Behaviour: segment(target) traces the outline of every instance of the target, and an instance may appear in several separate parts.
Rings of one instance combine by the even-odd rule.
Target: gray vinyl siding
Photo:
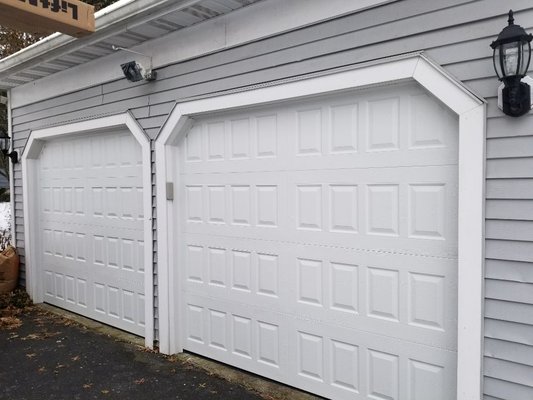
[[[158,80],[150,83],[131,84],[122,79],[12,110],[15,147],[22,150],[30,130],[129,110],[150,137],[155,138],[175,102],[188,98],[215,93],[408,52],[422,50],[448,71],[488,101],[487,113],[486,216],[486,293],[484,383],[485,399],[533,399],[533,391],[533,235],[533,115],[515,119],[506,117],[498,110],[495,95],[499,83],[494,76],[489,45],[505,24],[507,9],[514,8],[516,21],[530,31],[533,31],[533,3],[529,0],[502,1],[498,0],[467,1],[463,0],[404,0],[273,37],[158,69]],[[20,165],[15,168],[15,206],[17,241],[24,263],[24,249]]]

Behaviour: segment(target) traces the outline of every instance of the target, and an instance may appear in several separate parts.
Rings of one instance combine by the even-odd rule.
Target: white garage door
[[[144,336],[144,276],[142,174],[141,147],[129,132],[116,132],[46,142],[39,159],[39,171],[40,199],[39,222],[42,283],[44,287],[44,301],[131,332]]]
[[[416,85],[399,85],[301,101],[196,119],[179,152],[182,263],[184,274],[184,344],[188,350],[327,397],[345,399],[454,400],[456,389],[457,300],[457,150],[458,122],[452,113]]]

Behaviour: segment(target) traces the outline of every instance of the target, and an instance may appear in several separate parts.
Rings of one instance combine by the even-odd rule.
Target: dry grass
[[[22,323],[19,317],[21,313],[29,309],[32,305],[31,299],[23,288],[16,288],[13,292],[0,294],[0,329],[4,329],[11,330],[20,327]]]

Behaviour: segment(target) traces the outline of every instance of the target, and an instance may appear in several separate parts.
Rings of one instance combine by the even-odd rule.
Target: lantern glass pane
[[[519,69],[520,53],[522,49],[519,42],[510,42],[512,43],[503,44],[502,49],[504,76],[511,76],[518,75]]]
[[[8,137],[4,135],[2,136],[0,136],[0,150],[5,151],[7,151],[9,148],[9,137]]]
[[[499,79],[501,79],[504,77],[502,69],[501,60],[500,54],[501,46],[499,46],[494,49],[493,61],[494,63],[494,68]]]
[[[519,74],[522,76],[527,74],[527,70],[529,66],[531,54],[531,46],[529,42],[523,42],[522,45],[522,56],[519,70]]]

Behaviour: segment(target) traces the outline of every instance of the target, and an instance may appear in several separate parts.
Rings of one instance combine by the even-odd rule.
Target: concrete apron
[[[179,360],[183,361],[210,374],[217,376],[229,382],[240,385],[247,389],[256,393],[268,400],[319,400],[323,397],[318,397],[267,379],[221,363],[199,356],[189,353],[181,353],[174,356]],[[40,304],[37,306],[44,310],[80,324],[93,331],[106,335],[123,342],[131,343],[144,348],[144,339],[140,337],[101,323],[70,312],[47,304]]]

